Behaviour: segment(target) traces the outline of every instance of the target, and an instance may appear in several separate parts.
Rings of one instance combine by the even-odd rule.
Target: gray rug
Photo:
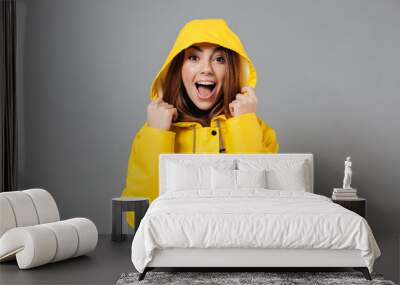
[[[331,285],[360,284],[396,285],[392,281],[384,280],[383,276],[379,274],[371,274],[373,280],[369,281],[365,279],[361,272],[159,272],[151,271],[146,274],[145,280],[138,281],[138,273],[123,273],[115,285],[151,284],[155,284],[159,285],[168,284],[176,285],[191,284],[211,284],[216,285],[221,284],[225,285],[240,284],[271,284],[275,285],[280,284],[284,285],[299,284],[327,284]]]

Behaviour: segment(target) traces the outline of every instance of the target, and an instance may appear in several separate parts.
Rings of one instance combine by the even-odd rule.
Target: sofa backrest
[[[43,189],[30,189],[21,191],[0,192],[0,237],[7,231],[12,228],[30,226],[46,223],[55,222],[60,220],[59,212],[55,201],[49,192]]]
[[[160,154],[159,161],[159,191],[160,195],[166,192],[167,188],[168,170],[171,165],[171,163],[187,165],[189,168],[191,165],[200,166],[213,166],[220,163],[227,165],[231,162],[235,165],[235,169],[254,169],[258,167],[262,167],[268,169],[273,169],[275,168],[282,169],[284,174],[286,169],[290,172],[293,168],[299,165],[304,165],[304,169],[305,191],[313,193],[314,176],[313,171],[313,154],[309,153],[282,153],[278,154]],[[289,186],[291,181],[287,181]],[[290,175],[286,177],[289,179]]]

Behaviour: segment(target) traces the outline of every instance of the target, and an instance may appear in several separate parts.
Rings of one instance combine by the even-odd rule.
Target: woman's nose
[[[210,61],[207,60],[203,62],[201,69],[201,73],[203,73],[208,74],[213,73],[212,66],[210,62]]]

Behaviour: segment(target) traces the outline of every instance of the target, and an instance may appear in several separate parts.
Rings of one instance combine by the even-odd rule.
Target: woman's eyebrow
[[[201,52],[204,50],[200,47],[195,45],[193,45],[188,48],[191,48],[195,49]],[[221,46],[216,47],[213,51],[213,53],[219,51],[223,50],[223,47]]]

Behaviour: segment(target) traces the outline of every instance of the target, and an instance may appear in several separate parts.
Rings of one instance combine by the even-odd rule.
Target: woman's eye
[[[217,56],[216,60],[221,63],[224,63],[225,62],[225,58],[222,56],[218,57]]]
[[[192,56],[194,55],[190,56],[189,55],[189,60],[196,60],[197,58],[197,56]]]

